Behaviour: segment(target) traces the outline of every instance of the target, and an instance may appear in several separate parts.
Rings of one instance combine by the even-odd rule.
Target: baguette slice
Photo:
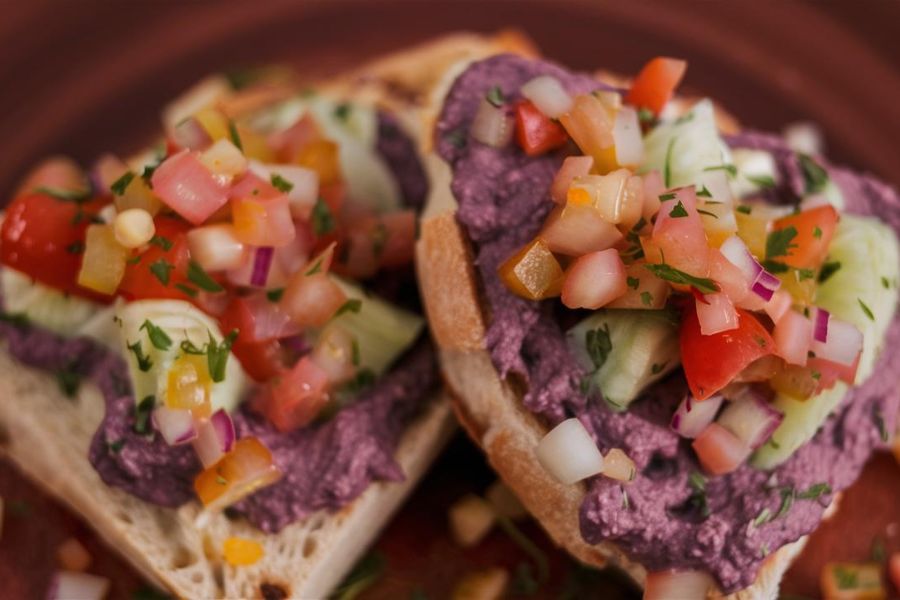
[[[438,394],[402,437],[395,454],[407,478],[403,483],[376,483],[352,503],[337,513],[321,512],[268,536],[241,520],[232,521],[219,513],[198,524],[199,504],[194,501],[176,510],[156,507],[104,484],[88,461],[88,447],[105,410],[101,393],[86,383],[74,400],[63,396],[51,375],[17,364],[4,350],[0,350],[0,448],[22,471],[82,516],[110,545],[124,554],[145,577],[183,598],[321,598],[327,596],[370,543],[418,481],[453,431],[453,421],[444,391]],[[417,115],[429,91],[448,66],[462,60],[472,60],[503,51],[530,52],[530,44],[516,33],[502,33],[493,38],[459,33],[378,60],[362,68],[321,84],[319,88],[393,109],[407,127],[421,123]],[[221,549],[225,539],[234,536],[256,540],[265,548],[264,558],[250,567],[232,567],[222,562]]]
[[[439,349],[439,359],[456,415],[470,436],[483,450],[492,466],[556,543],[584,563],[599,567],[611,564],[624,570],[642,586],[648,573],[641,564],[630,560],[619,547],[609,542],[593,545],[584,541],[579,528],[579,509],[587,489],[585,484],[563,485],[548,475],[536,459],[535,448],[549,429],[523,406],[521,393],[501,378],[494,367],[484,341],[488,311],[480,293],[481,283],[473,263],[473,248],[455,217],[456,202],[450,189],[452,174],[450,166],[433,150],[433,128],[451,84],[466,65],[456,65],[449,69],[443,81],[431,92],[432,107],[425,111],[422,144],[431,187],[416,249],[416,261],[419,282],[432,334]],[[741,600],[775,598],[784,573],[805,544],[805,537],[779,549],[766,560],[753,585],[726,597]],[[732,118],[723,112],[717,119],[730,128],[737,127]],[[720,598],[724,595],[714,590],[709,597]]]

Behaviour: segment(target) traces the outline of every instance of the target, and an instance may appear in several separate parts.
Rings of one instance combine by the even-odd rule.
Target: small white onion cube
[[[571,418],[562,422],[543,437],[536,450],[537,458],[546,471],[558,481],[566,485],[574,483],[602,472],[604,461],[601,453],[588,432],[577,418]]]

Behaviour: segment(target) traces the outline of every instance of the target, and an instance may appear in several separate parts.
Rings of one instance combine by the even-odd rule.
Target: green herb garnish
[[[458,149],[464,148],[467,144],[467,135],[464,129],[459,128],[454,130],[447,132],[444,137],[447,142]]]
[[[585,347],[588,355],[594,367],[595,371],[600,369],[605,363],[612,349],[612,344],[608,324],[604,324],[604,326],[592,330],[588,330],[585,335]]]
[[[348,312],[357,313],[360,311],[363,302],[359,299],[348,299],[335,313],[334,317],[338,317]]]
[[[771,517],[771,511],[767,508],[763,508],[757,516],[752,522],[753,527],[758,527],[763,524],[769,521]]]
[[[139,434],[144,434],[148,433],[150,416],[155,406],[155,396],[149,395],[144,398],[136,405],[135,409],[133,430]]]
[[[797,269],[798,280],[803,281],[809,279],[813,279],[815,276],[815,270],[806,268]]]
[[[273,173],[270,179],[271,183],[275,188],[284,193],[288,193],[294,188],[294,184],[285,179],[280,175],[276,173]]]
[[[766,242],[766,258],[769,259],[782,256],[788,256],[791,248],[795,248],[798,246],[792,243],[798,232],[795,226],[789,226],[783,229],[772,231],[768,236]]]
[[[487,93],[485,97],[488,102],[492,105],[498,108],[503,106],[505,100],[503,93],[500,87],[495,85],[490,88]]]
[[[828,183],[829,178],[826,170],[813,159],[809,156],[801,153],[797,157],[805,183],[805,190],[807,194],[817,193],[823,190]]]
[[[283,296],[285,289],[283,288],[278,288],[270,290],[266,291],[266,296],[269,301],[275,303],[279,302]]]
[[[823,482],[812,485],[805,491],[795,493],[795,499],[803,499],[814,500],[824,495],[831,493],[831,489],[830,484]]]
[[[703,171],[710,171],[723,170],[727,172],[730,177],[736,177],[737,173],[737,169],[735,165],[731,164],[723,164],[721,165],[713,166],[704,168]]]
[[[81,381],[81,375],[78,373],[70,369],[64,369],[56,372],[56,379],[61,391],[68,397],[72,398],[77,394]]]
[[[821,240],[823,233],[819,226],[815,226],[813,233],[814,237]]]
[[[836,273],[842,266],[841,261],[836,261],[832,262],[828,262],[824,263],[819,273],[818,278],[818,283],[823,283]]]
[[[651,374],[655,375],[661,373],[664,369],[667,364],[668,361],[660,364],[658,363],[654,363],[651,367]]]
[[[173,242],[167,238],[163,236],[158,235],[154,235],[150,240],[150,244],[155,245],[161,248],[165,251],[171,250],[173,246]]]
[[[164,259],[160,258],[149,266],[149,269],[153,275],[157,278],[162,285],[167,286],[169,283],[171,271],[174,269],[174,265]]]
[[[859,305],[864,313],[871,321],[875,321],[875,317],[872,311],[869,307],[861,298],[857,298]]]
[[[114,182],[110,185],[110,189],[116,196],[123,196],[127,188],[135,176],[135,173],[129,170],[121,176]]]
[[[85,242],[78,240],[66,246],[66,252],[73,254],[80,254],[84,252],[85,248]]]
[[[697,212],[700,214],[706,215],[716,219],[720,218],[715,213],[702,209],[697,209]]]
[[[873,412],[873,419],[878,429],[881,441],[885,443],[889,442],[889,433],[882,414],[880,409],[876,407]]]
[[[121,451],[125,444],[125,439],[119,439],[112,442],[107,442],[107,447],[110,452],[117,454]]]
[[[697,197],[712,198],[712,194],[711,193],[705,185],[703,185],[700,190],[696,192]]]
[[[139,369],[143,372],[147,372],[153,367],[153,362],[151,358],[143,352],[141,341],[139,340],[131,344],[127,344],[127,348],[134,354],[138,364]]]
[[[313,207],[310,219],[314,232],[317,236],[321,236],[334,230],[335,226],[335,220],[330,209],[323,199],[319,198]]]
[[[183,283],[177,283],[174,287],[188,296],[194,298],[198,296],[198,290]]]
[[[671,160],[673,148],[677,137],[673,137],[669,142],[666,152],[665,156],[664,171],[664,183],[667,188],[671,187]]]
[[[350,117],[352,110],[352,104],[344,102],[337,105],[334,110],[334,114],[335,118],[345,123]]]
[[[145,320],[139,329],[139,330],[146,330],[151,343],[157,350],[166,351],[172,346],[172,340],[163,329],[155,325],[149,320]]]
[[[371,552],[359,561],[331,597],[335,600],[352,600],[376,583],[385,573],[387,565],[386,559],[379,553]]]
[[[854,589],[858,587],[858,576],[857,572],[848,569],[842,566],[838,565],[833,568],[835,580],[839,589]]]
[[[188,263],[187,278],[199,288],[205,291],[214,293],[224,291],[224,288],[207,274],[203,268],[196,261],[192,260]]]
[[[242,153],[244,151],[241,138],[237,129],[236,125],[233,120],[229,119],[228,122],[228,130],[231,141]]]
[[[659,195],[659,200],[662,201],[666,201],[674,199],[676,197],[676,193],[672,192],[670,192]]]
[[[678,218],[687,217],[688,213],[685,208],[682,202],[679,200],[669,213],[669,216],[673,218]]]
[[[207,347],[208,367],[211,379],[216,383],[221,382],[225,379],[227,362],[228,357],[232,346],[238,335],[238,330],[233,330],[227,335],[226,335],[221,343],[216,342],[210,331],[209,334],[209,341]]]
[[[762,188],[774,188],[776,184],[775,180],[769,175],[745,175],[746,179],[752,183]]]
[[[629,276],[626,280],[627,286],[633,290],[637,290],[639,286],[640,282],[641,281],[637,278]]]
[[[743,214],[751,214],[752,210],[752,207],[748,205],[740,205],[735,209],[739,212]]]
[[[713,293],[719,291],[719,288],[715,282],[708,278],[699,278],[688,274],[672,267],[666,264],[645,264],[644,267],[651,271],[659,278],[674,283],[692,286],[702,293]]]
[[[46,195],[58,200],[80,204],[90,199],[92,195],[90,190],[68,190],[45,186],[41,186],[33,189],[33,193]]]
[[[652,295],[649,291],[645,291],[640,294],[641,300],[643,305],[648,307],[652,305],[653,299]]]

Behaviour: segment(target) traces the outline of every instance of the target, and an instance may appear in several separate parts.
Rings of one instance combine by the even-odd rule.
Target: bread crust
[[[473,250],[455,215],[456,204],[450,191],[451,168],[433,152],[431,134],[444,97],[461,68],[452,68],[431,97],[436,106],[424,113],[430,117],[422,129],[427,134],[421,145],[432,152],[426,159],[431,177],[431,188],[416,250],[416,259],[419,284],[430,326],[439,349],[439,359],[447,386],[450,390],[454,412],[469,435],[483,450],[492,466],[556,543],[581,561],[597,567],[613,564],[626,572],[642,586],[648,573],[642,564],[629,559],[614,543],[588,544],[582,537],[579,524],[579,510],[587,490],[585,484],[563,485],[552,478],[538,462],[534,450],[548,430],[546,424],[524,408],[520,392],[501,379],[492,362],[483,340],[488,315],[480,293],[481,283],[472,262]],[[727,596],[716,590],[710,592],[709,597],[737,600],[752,600],[776,597],[781,578],[806,541],[805,537],[779,549],[765,561],[754,583],[749,587]],[[736,121],[723,111],[719,118],[727,129],[736,128]]]
[[[395,455],[407,478],[403,483],[375,483],[352,503],[337,513],[319,512],[274,534],[265,534],[242,520],[231,521],[221,514],[204,515],[195,501],[176,510],[150,505],[118,489],[105,486],[88,461],[88,447],[105,411],[103,397],[92,384],[84,384],[75,400],[62,396],[52,375],[17,364],[4,349],[0,349],[0,448],[24,473],[83,517],[111,546],[121,552],[146,578],[182,598],[261,598],[264,584],[276,586],[290,598],[325,598],[362,553],[419,480],[454,430],[454,421],[444,392],[437,393],[420,417],[403,434]],[[415,136],[422,119],[421,112],[430,106],[427,93],[450,65],[504,51],[531,52],[530,41],[514,31],[491,36],[458,33],[376,60],[360,69],[321,83],[318,88],[361,102],[370,102],[394,111]],[[220,557],[223,540],[233,536],[254,539],[264,546],[264,558],[250,567],[230,567]]]

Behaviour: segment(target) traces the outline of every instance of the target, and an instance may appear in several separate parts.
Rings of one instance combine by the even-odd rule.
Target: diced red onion
[[[57,571],[54,575],[47,596],[47,600],[102,600],[106,595],[110,586],[110,579],[86,573],[66,571]]]
[[[639,165],[643,160],[644,150],[640,124],[636,111],[632,107],[624,106],[616,113],[613,129],[613,136],[615,143],[616,162],[621,165]]]
[[[777,355],[781,357],[789,364],[805,366],[809,351],[812,327],[812,322],[803,315],[795,311],[788,311],[775,326],[773,333]]]
[[[232,448],[236,438],[235,428],[232,420],[227,411],[223,409],[219,409],[211,415],[209,421],[214,429],[222,451],[228,453]]]
[[[751,290],[758,296],[767,302],[771,300],[775,292],[780,287],[781,282],[777,277],[765,270],[761,269],[752,285]]]
[[[205,420],[198,425],[198,437],[191,443],[204,468],[208,468],[220,460],[224,454],[215,428],[209,420]]]
[[[169,446],[183,444],[194,440],[197,436],[197,431],[192,414],[189,410],[169,408],[165,406],[159,406],[152,412],[152,419],[154,424],[166,442]]]
[[[256,287],[268,289],[282,287],[286,284],[288,278],[287,275],[279,262],[273,262],[268,269],[266,280],[260,285],[256,285],[252,283],[252,279],[255,263],[255,252],[250,248],[243,263],[237,268],[228,270],[226,273],[227,278],[233,285],[248,287]]]
[[[811,344],[811,349],[817,357],[847,366],[852,365],[855,361],[863,346],[863,335],[857,327],[852,324],[830,316],[826,342],[820,342],[814,339]]]
[[[278,303],[270,301],[263,293],[255,293],[242,299],[253,325],[250,331],[242,332],[246,341],[251,343],[291,337],[297,335],[302,332],[302,328],[296,325],[284,309]]]
[[[311,228],[302,223],[298,222],[295,225],[296,233],[294,238],[290,243],[275,250],[275,260],[286,274],[291,274],[296,272],[309,262],[310,254],[313,248],[315,242]]]
[[[813,340],[818,342],[825,343],[827,342],[828,333],[830,318],[830,314],[827,310],[820,308],[814,308],[813,327]]]
[[[730,298],[723,292],[703,295],[703,300],[695,304],[702,335],[710,335],[739,328],[739,321],[738,314]]]
[[[643,600],[670,600],[674,599],[693,600],[702,600],[707,597],[707,593],[713,586],[713,581],[708,574],[698,571],[662,571],[664,572],[648,573],[645,584]]]
[[[513,119],[505,107],[497,107],[487,100],[483,98],[473,121],[471,132],[473,138],[482,143],[497,148],[501,148],[507,146],[513,138]]]
[[[261,287],[265,286],[274,253],[274,248],[270,247],[259,247],[254,251],[253,266],[250,281],[251,286]]]
[[[786,313],[790,310],[793,300],[789,292],[780,289],[775,292],[770,300],[766,302],[763,309],[776,325]]]
[[[523,96],[532,102],[539,111],[551,119],[557,119],[572,108],[573,100],[563,87],[559,80],[551,76],[543,75],[530,80],[523,85],[520,90]]]
[[[751,287],[763,269],[742,240],[737,236],[732,236],[724,241],[720,248],[721,253],[733,264],[741,270]]]
[[[729,430],[738,438],[752,449],[756,449],[766,442],[783,420],[784,415],[770,404],[761,392],[749,386],[746,393],[742,394],[740,399],[728,403],[717,420],[718,424]]]
[[[689,393],[682,401],[673,416],[669,427],[681,436],[690,439],[696,438],[714,419],[723,401],[723,396],[715,395],[701,401],[696,400]]]

